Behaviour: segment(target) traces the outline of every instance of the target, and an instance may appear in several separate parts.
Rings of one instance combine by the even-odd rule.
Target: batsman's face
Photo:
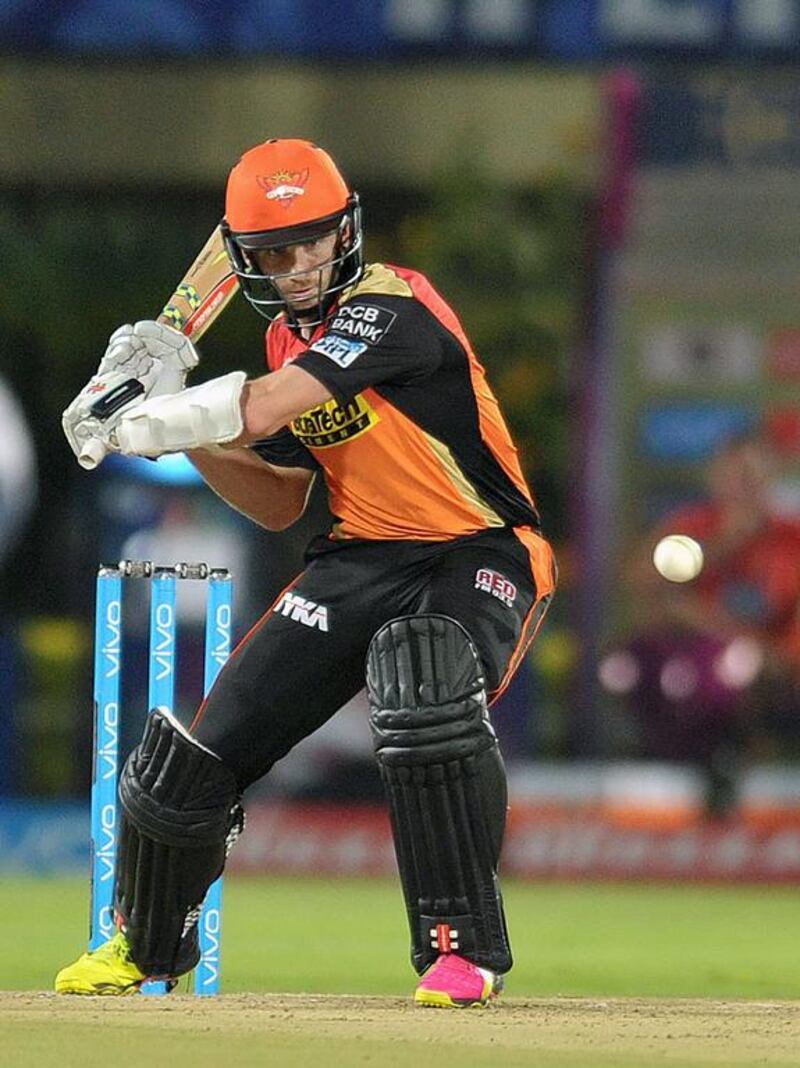
[[[282,298],[297,312],[316,309],[333,276],[338,234],[335,230],[314,240],[257,251],[255,255],[257,265],[264,274],[270,275]]]

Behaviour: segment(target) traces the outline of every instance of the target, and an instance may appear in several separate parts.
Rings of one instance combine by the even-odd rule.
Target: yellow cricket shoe
[[[59,971],[55,980],[55,992],[61,994],[119,996],[137,993],[146,977],[131,959],[127,939],[121,931],[92,952],[83,953],[75,962]]]

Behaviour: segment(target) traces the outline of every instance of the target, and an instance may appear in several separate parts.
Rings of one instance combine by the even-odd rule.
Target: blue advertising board
[[[60,874],[88,874],[90,825],[88,806],[82,803],[17,801],[1,801],[0,806],[0,875],[19,874],[53,875]]]
[[[754,429],[758,421],[758,411],[745,406],[698,402],[686,404],[670,404],[648,408],[643,411],[640,424],[640,445],[643,455],[652,461],[695,462],[707,460],[728,440]]]
[[[39,0],[0,0],[0,49],[10,52],[118,55],[241,55],[266,54],[301,57],[394,57],[433,52],[477,60],[497,52],[548,57],[561,61],[610,59],[648,55],[782,56],[800,53],[800,0],[491,0],[290,0],[136,0]]]

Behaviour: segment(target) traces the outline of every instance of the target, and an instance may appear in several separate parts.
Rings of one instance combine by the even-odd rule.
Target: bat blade
[[[224,309],[238,290],[238,281],[231,268],[224,246],[221,229],[217,226],[175,290],[159,316],[158,321],[169,325],[195,340],[200,338]]]

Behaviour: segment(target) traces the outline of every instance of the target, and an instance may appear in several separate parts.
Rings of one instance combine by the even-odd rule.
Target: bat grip
[[[91,438],[85,444],[78,458],[79,465],[86,470],[93,470],[102,462],[107,454],[108,450],[105,444],[97,438]]]
[[[136,398],[143,395],[145,391],[143,383],[135,378],[130,378],[107,393],[92,405],[91,414],[101,420],[105,421],[122,408]]]
[[[93,404],[91,408],[92,415],[101,420],[105,421],[133,400],[143,395],[145,391],[144,386],[139,380],[132,378],[122,383]],[[78,458],[79,465],[87,470],[94,470],[105,458],[109,450],[107,445],[101,440],[95,437],[87,440]]]

